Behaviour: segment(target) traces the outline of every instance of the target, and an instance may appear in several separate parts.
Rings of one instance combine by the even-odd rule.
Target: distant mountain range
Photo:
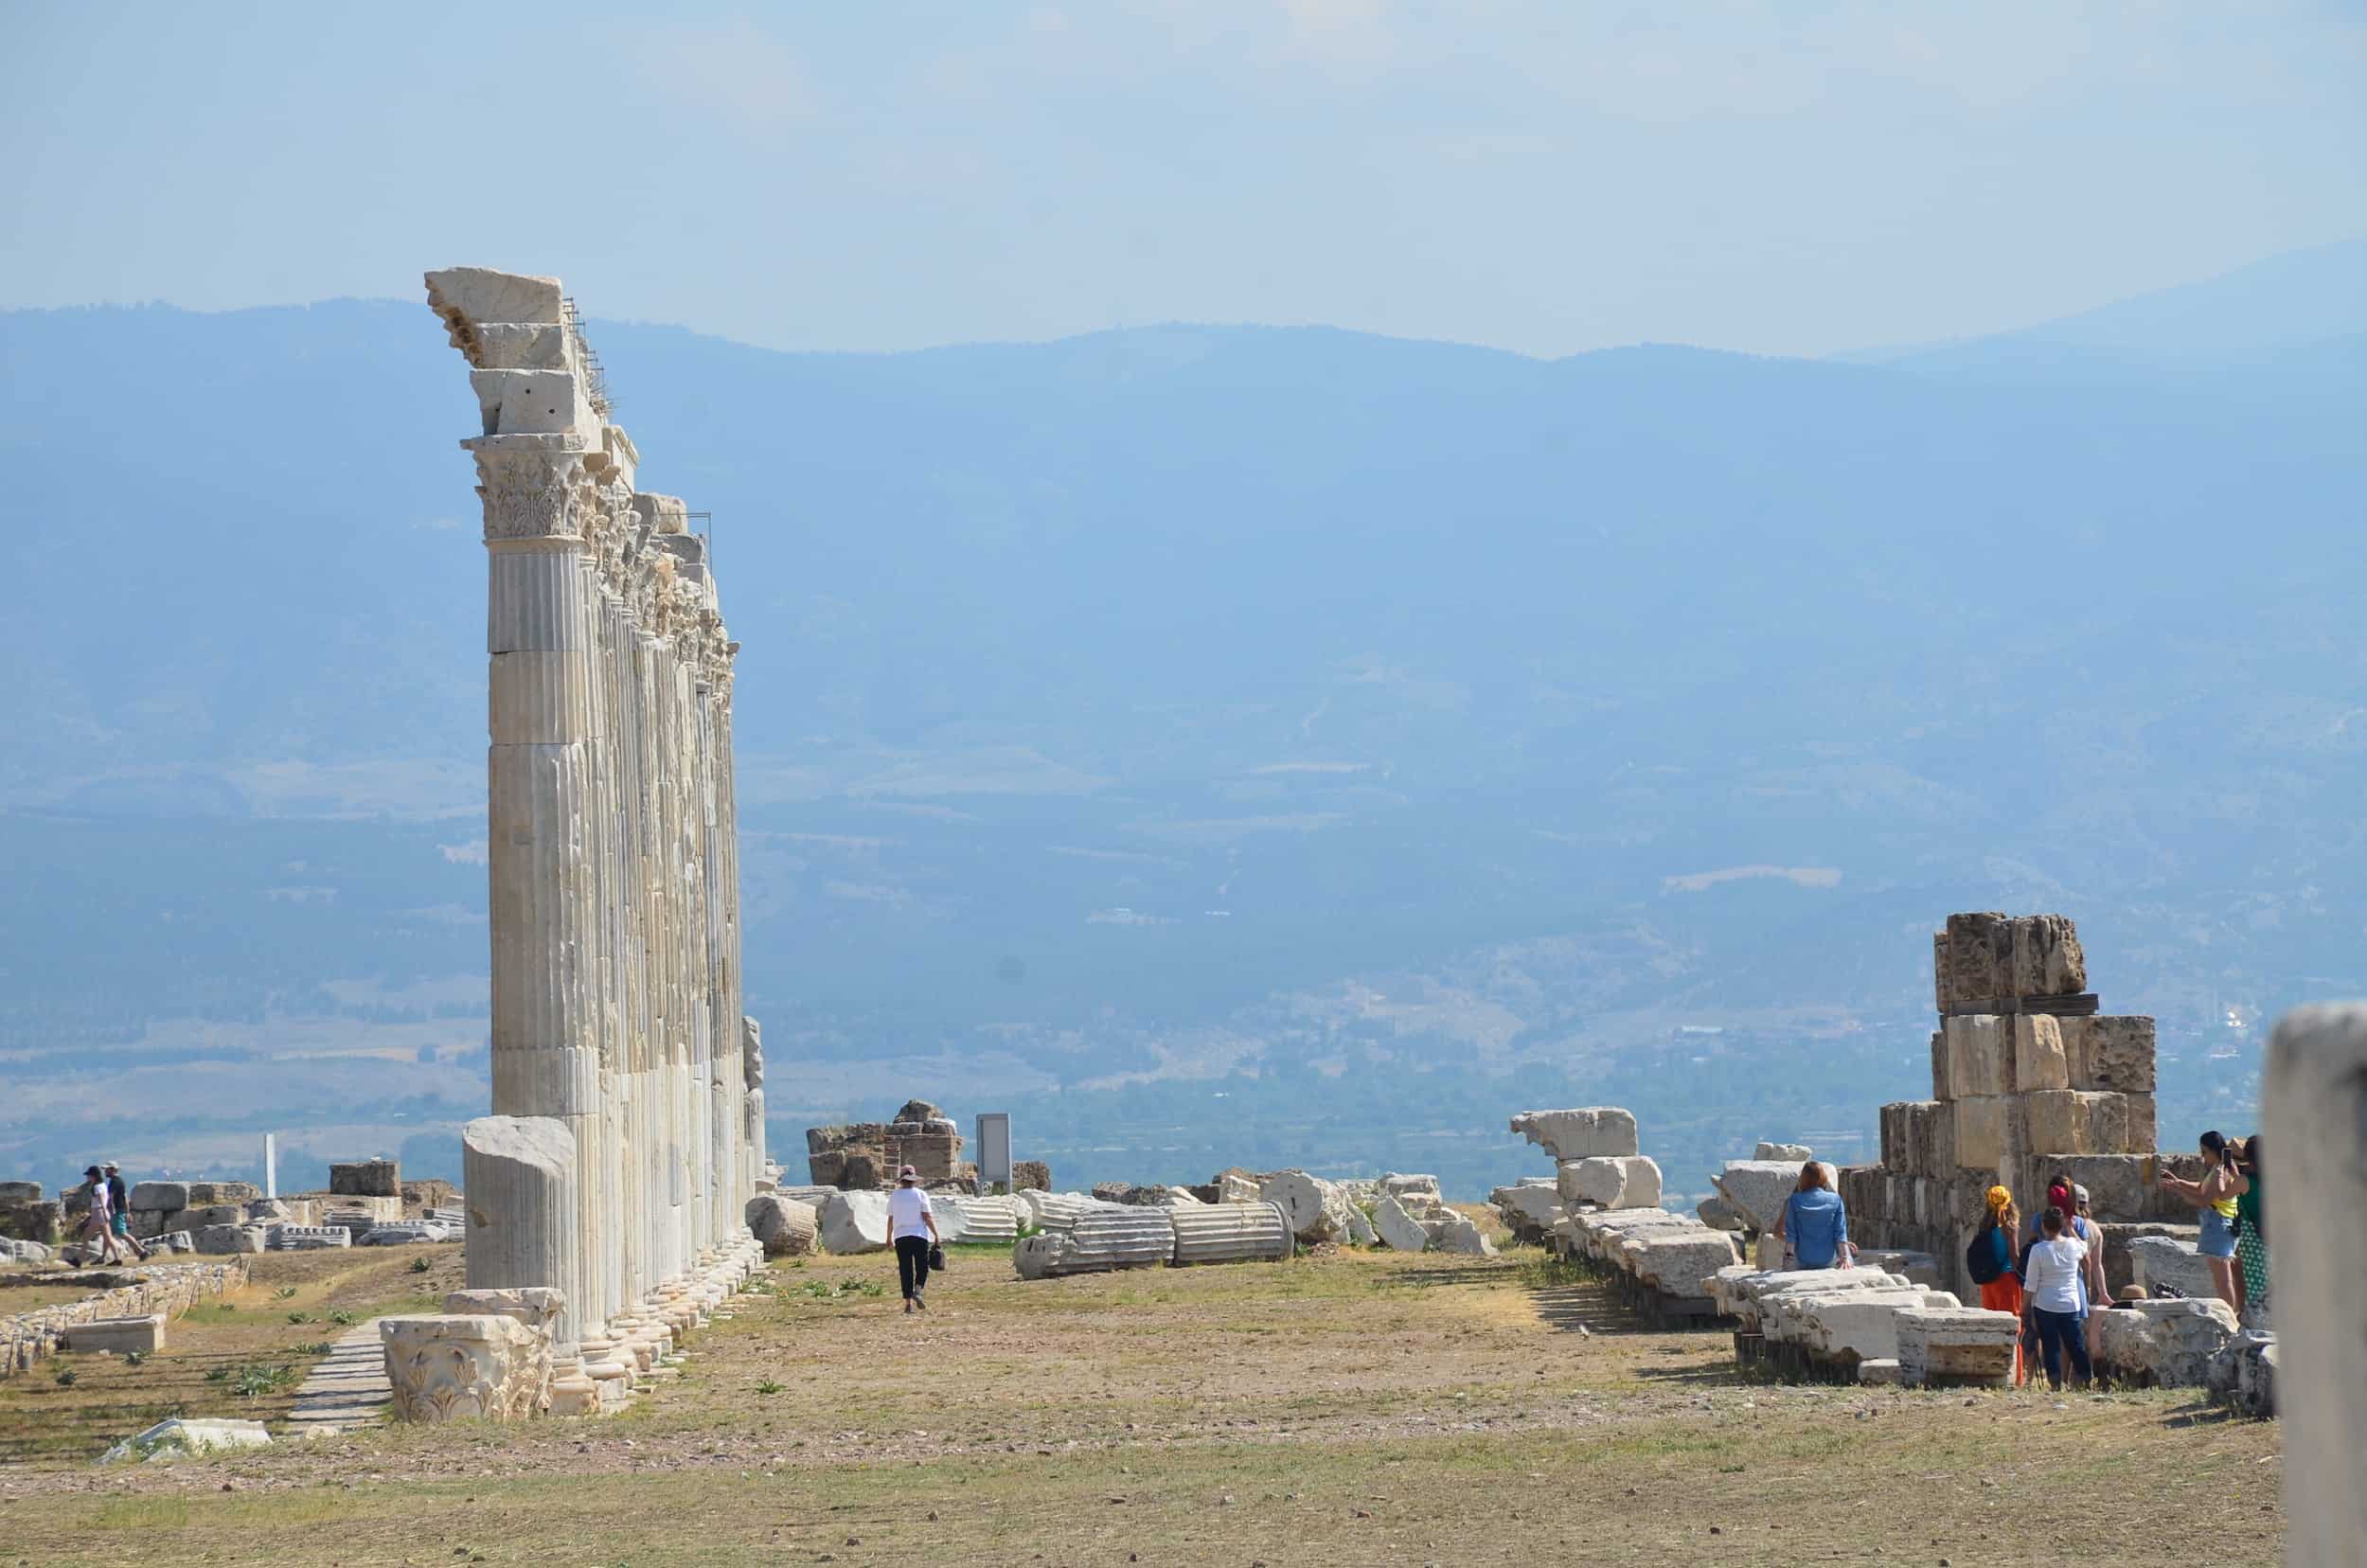
[[[1995,339],[1807,363],[1649,346],[1550,361],[1328,330],[1182,326],[894,355],[776,354],[664,327],[593,324],[646,484],[706,510],[739,668],[752,997],[775,1045],[778,1130],[923,1093],[964,1110],[1018,1105],[1074,1172],[1166,1177],[1274,1152],[1439,1167],[1472,1184],[1520,1162],[1491,1124],[1522,1095],[1642,1099],[1692,1162],[1807,1125],[1863,1139],[1879,1097],[1918,1092],[1930,925],[1955,907],[2059,908],[2079,918],[2109,1007],[2158,1011],[2197,1065],[2163,1126],[2242,1115],[2260,1016],[2300,998],[2360,989],[2367,663],[2356,637],[2367,381],[2367,245],[2353,243]],[[199,1082],[222,1094],[175,1143],[129,1110],[0,1126],[0,1156],[44,1161],[87,1142],[220,1164],[251,1128],[347,1117],[333,1077],[258,1106],[275,1063],[333,1038],[363,1100],[432,1080],[406,1125],[347,1118],[336,1137],[396,1141],[465,1112],[481,1078],[482,594],[465,369],[418,303],[353,302],[205,315],[152,307],[0,314],[0,454],[11,474],[1,559],[20,591],[0,630],[0,840],[26,870],[0,902],[0,1043],[24,1069],[96,1044],[135,1067],[129,1100]]]

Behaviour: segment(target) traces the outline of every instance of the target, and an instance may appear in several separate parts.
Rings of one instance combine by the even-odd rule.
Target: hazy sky
[[[1092,4],[790,4],[737,9],[578,5],[75,5],[0,0],[0,305],[160,299],[203,309],[358,294],[416,297],[424,267],[468,262],[562,275],[592,314],[670,321],[777,347],[899,347],[959,340],[1043,337],[1156,320],[1316,322],[1555,354],[1640,339],[1805,353],[2007,328],[2224,270],[2269,254],[2367,232],[2367,12],[2352,0],[2077,5],[2070,0],[1766,4],[1319,0],[1104,0]]]

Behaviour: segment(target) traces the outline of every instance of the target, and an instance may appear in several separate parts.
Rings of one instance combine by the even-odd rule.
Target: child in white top
[[[2063,1359],[2069,1357],[2075,1381],[2083,1384],[2091,1381],[2091,1369],[2083,1326],[2087,1307],[2082,1281],[2088,1244],[2067,1231],[2066,1220],[2060,1209],[2049,1207],[2042,1221],[2042,1238],[2030,1249],[2024,1272],[2027,1309],[2037,1327],[2051,1387],[2060,1390],[2063,1380]]]

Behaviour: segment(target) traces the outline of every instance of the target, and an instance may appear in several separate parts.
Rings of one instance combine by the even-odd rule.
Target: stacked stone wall
[[[76,1327],[103,1320],[158,1315],[174,1318],[201,1300],[216,1297],[243,1286],[249,1277],[247,1258],[234,1256],[209,1261],[89,1273],[80,1276],[90,1281],[94,1292],[84,1299],[0,1317],[0,1380],[21,1374],[54,1353]],[[44,1285],[62,1281],[61,1277],[45,1274],[27,1277]],[[7,1307],[7,1291],[0,1288],[0,1309]]]
[[[2101,1015],[2073,922],[2058,914],[2013,917],[1988,912],[1951,915],[1933,941],[1938,1027],[1931,1036],[1932,1098],[1884,1105],[1880,1112],[1880,1162],[1842,1170],[1840,1184],[1855,1238],[1866,1246],[1927,1252],[1938,1259],[1949,1288],[1969,1299],[1976,1295],[1963,1256],[1984,1214],[1984,1196],[1990,1185],[2005,1185],[2028,1211],[2057,1169],[2091,1189],[2094,1217],[2106,1225],[2108,1272],[2115,1288],[2128,1280],[2127,1237],[2194,1220],[2158,1185],[2163,1169],[2192,1175],[2193,1157],[2165,1160],[2156,1152],[2156,1030],[2151,1017]]]

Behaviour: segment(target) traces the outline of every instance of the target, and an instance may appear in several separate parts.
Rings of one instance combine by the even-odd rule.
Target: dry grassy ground
[[[608,1422],[383,1431],[126,1473],[52,1460],[0,1469],[0,1540],[28,1562],[452,1563],[2112,1563],[2200,1556],[2226,1564],[2274,1560],[2282,1534],[2278,1427],[2220,1419],[2184,1393],[2069,1397],[1780,1387],[1738,1377],[1724,1335],[1632,1332],[1591,1288],[1557,1282],[1539,1264],[1373,1254],[1022,1284],[999,1254],[957,1253],[924,1318],[899,1315],[890,1258],[818,1259],[772,1271],[772,1289],[697,1336],[685,1373]],[[325,1268],[303,1255],[265,1258],[255,1288],[269,1302],[284,1267]],[[402,1286],[374,1262],[327,1292]],[[39,1419],[9,1383],[0,1399],[11,1434]],[[252,1332],[203,1321],[181,1338],[193,1356],[215,1332]]]

